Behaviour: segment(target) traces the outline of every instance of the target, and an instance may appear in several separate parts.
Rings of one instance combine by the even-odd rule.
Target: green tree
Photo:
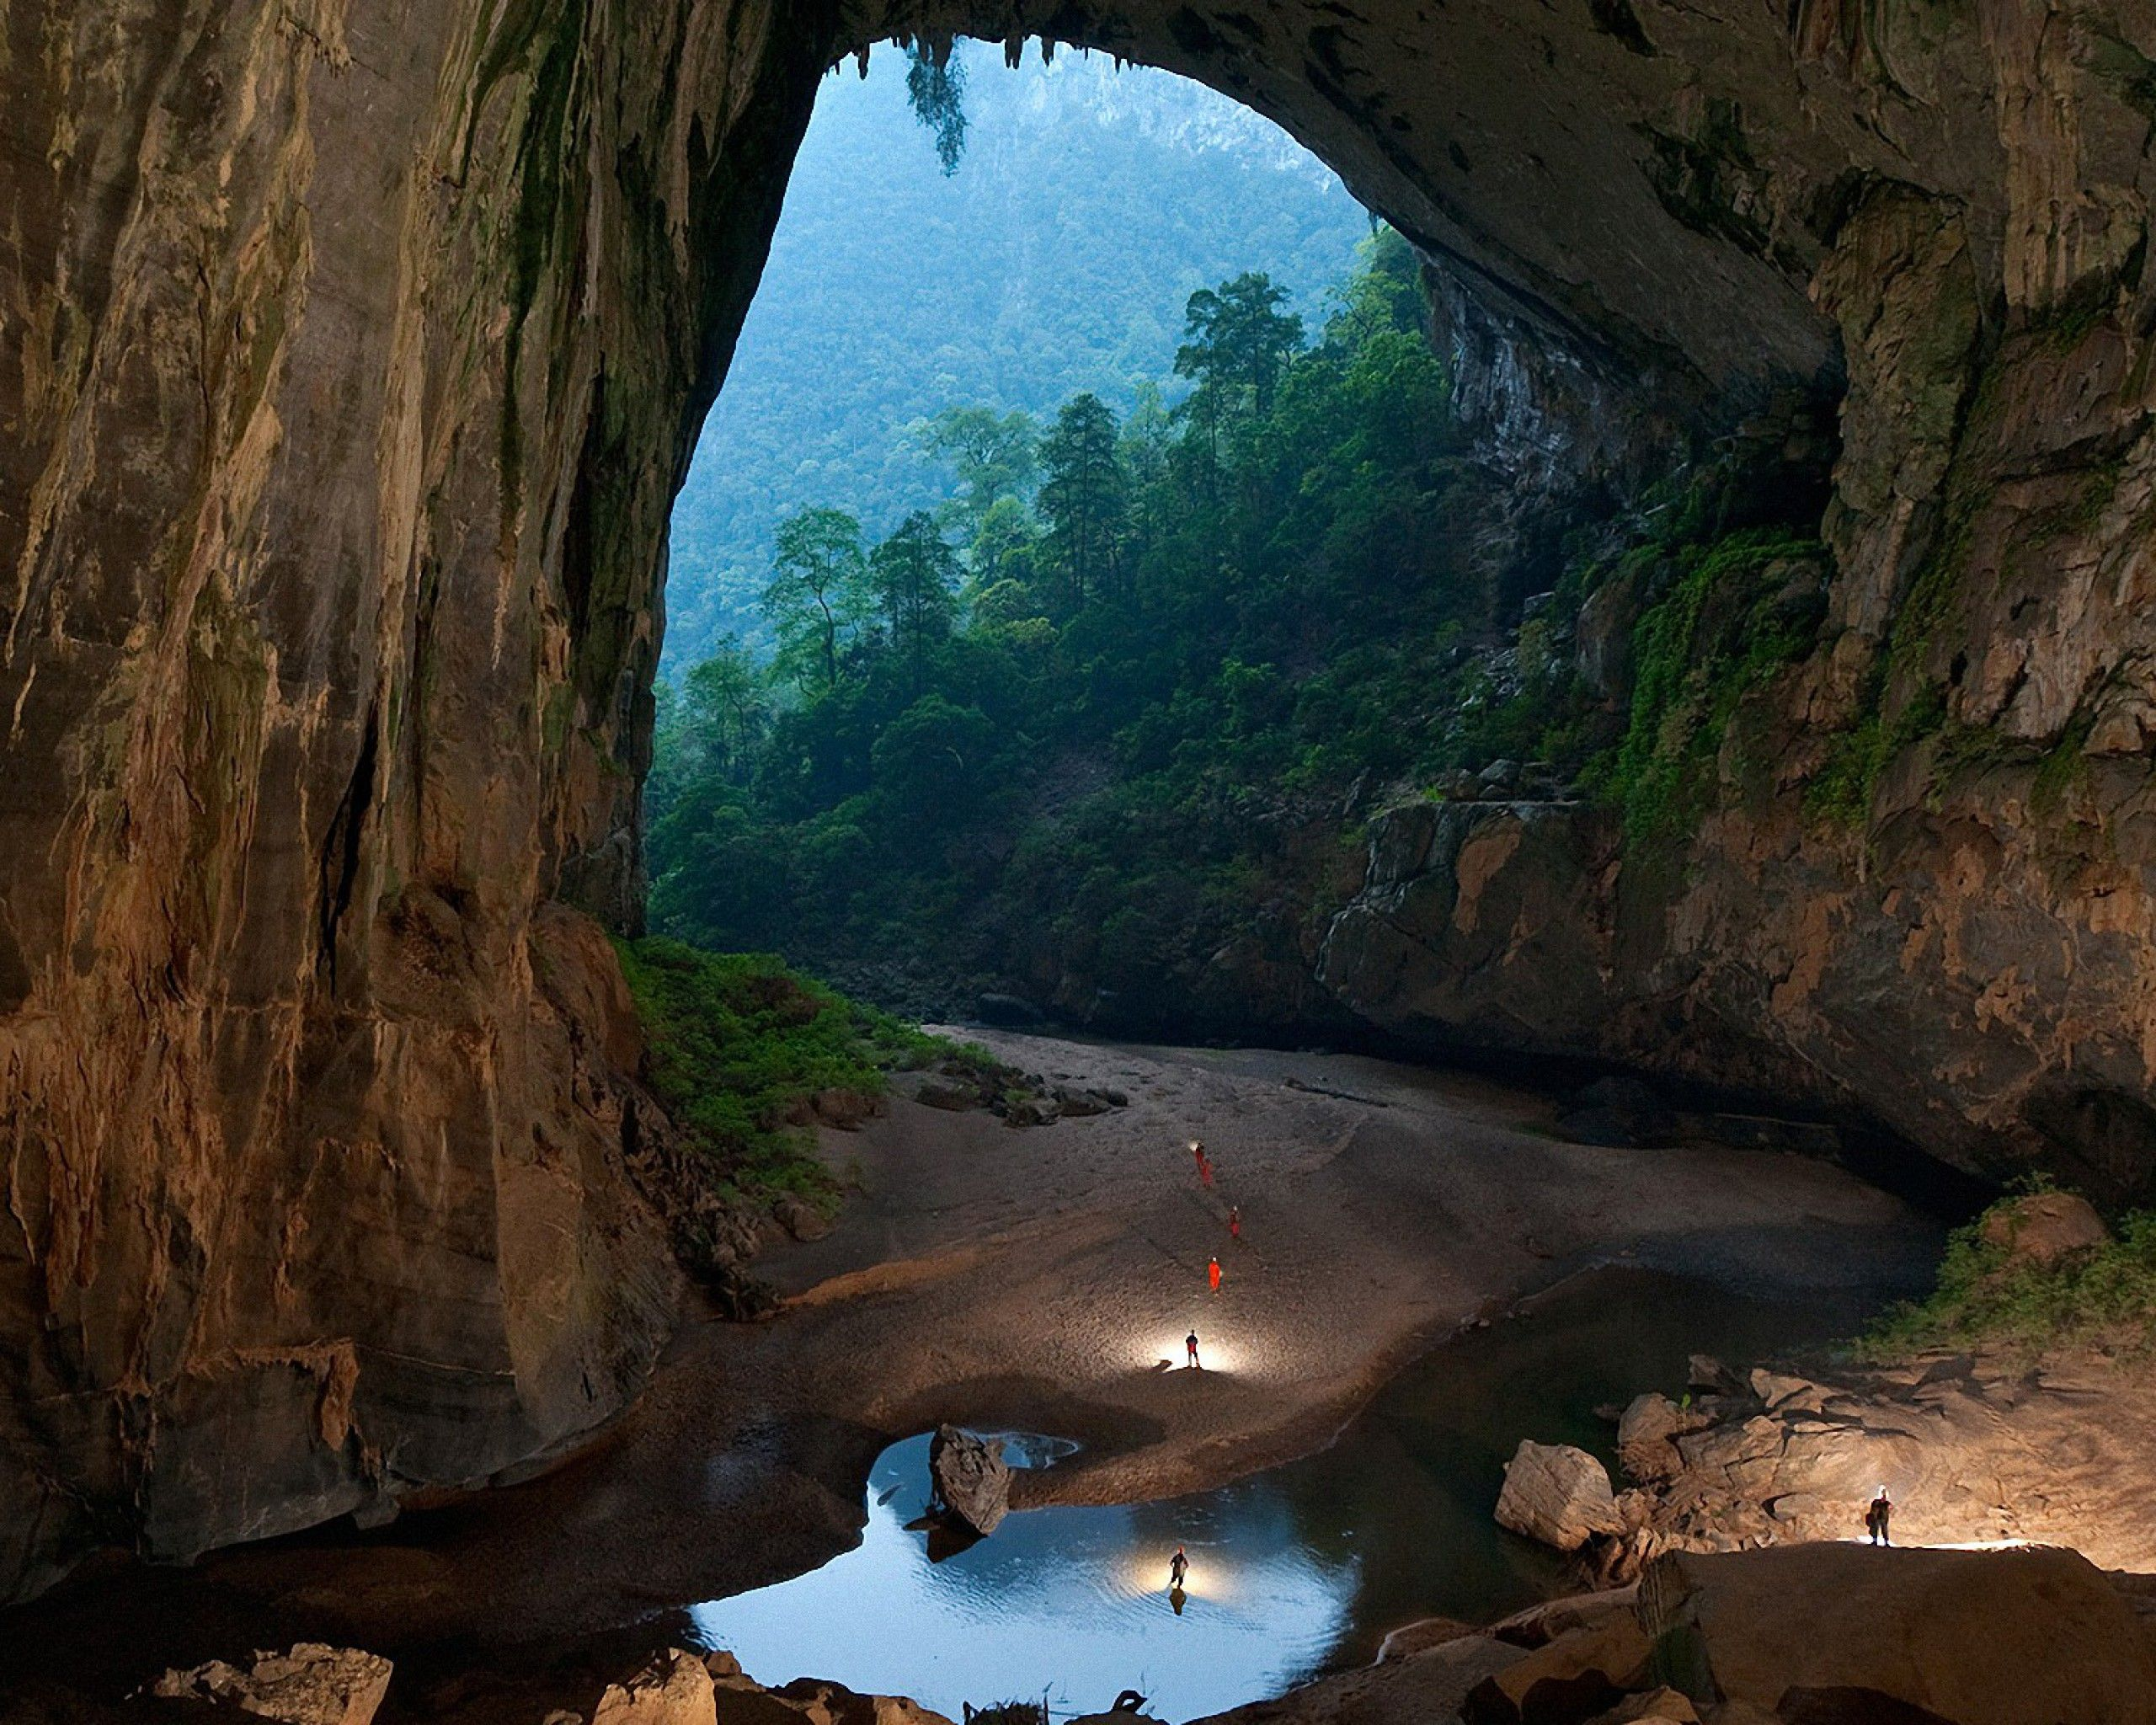
[[[866,563],[859,521],[846,510],[812,507],[789,516],[777,529],[773,578],[763,595],[763,609],[779,644],[777,661],[783,672],[801,686],[835,687],[841,676],[841,653],[862,619]]]
[[[711,656],[695,666],[686,676],[681,703],[687,745],[699,757],[703,771],[738,786],[746,784],[754,753],[769,727],[771,708],[765,673],[736,635],[722,636]]]
[[[1236,419],[1269,413],[1276,387],[1287,360],[1303,346],[1304,328],[1300,317],[1278,310],[1290,296],[1262,272],[1246,272],[1214,288],[1194,291],[1185,304],[1185,340],[1175,355],[1175,374],[1197,380],[1198,387],[1187,409],[1204,429],[1212,463],[1218,467],[1221,430]]]
[[[1001,414],[988,407],[974,405],[947,409],[918,428],[915,439],[926,454],[948,462],[963,490],[956,502],[971,535],[999,502],[1026,496],[1037,473],[1038,429],[1031,414],[1018,410]]]
[[[967,547],[969,600],[998,585],[1011,582],[1029,593],[1036,579],[1040,535],[1039,526],[1027,506],[1014,497],[999,499],[983,515]]]
[[[1066,402],[1040,449],[1043,478],[1037,500],[1049,525],[1046,547],[1050,565],[1061,579],[1067,608],[1074,611],[1116,575],[1120,539],[1128,509],[1127,480],[1121,462],[1115,415],[1097,396],[1087,391]]]
[[[892,649],[906,665],[909,687],[919,688],[926,648],[949,633],[960,573],[956,553],[946,542],[933,517],[925,511],[914,511],[870,555],[867,585],[878,601]]]

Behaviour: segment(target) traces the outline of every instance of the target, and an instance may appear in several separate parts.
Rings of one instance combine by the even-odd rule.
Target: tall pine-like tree
[[[1060,580],[1064,607],[1071,612],[1115,582],[1118,571],[1120,546],[1128,510],[1128,487],[1118,451],[1118,427],[1114,414],[1090,391],[1066,403],[1041,446],[1043,479],[1037,502],[1049,525],[1046,547],[1049,564]]]

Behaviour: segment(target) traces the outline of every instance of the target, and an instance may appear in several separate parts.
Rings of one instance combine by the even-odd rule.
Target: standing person
[[[1217,1295],[1221,1285],[1222,1270],[1217,1256],[1209,1259],[1208,1275],[1211,1291]]]
[[[1170,1569],[1171,1589],[1179,1590],[1183,1588],[1189,1565],[1184,1546],[1179,1543],[1171,1560]]]
[[[1239,1207],[1231,1204],[1228,1219],[1228,1226],[1231,1239],[1240,1242],[1241,1236]]]
[[[1186,1338],[1187,1366],[1192,1369],[1201,1369],[1198,1351],[1198,1340],[1193,1329]]]
[[[1214,1184],[1212,1166],[1201,1142],[1193,1141],[1191,1146],[1198,1175],[1204,1187],[1210,1188]]]
[[[1883,1484],[1879,1487],[1876,1495],[1868,1506],[1865,1515],[1865,1525],[1871,1543],[1883,1546],[1891,1545],[1889,1526],[1892,1506],[1886,1487]]]

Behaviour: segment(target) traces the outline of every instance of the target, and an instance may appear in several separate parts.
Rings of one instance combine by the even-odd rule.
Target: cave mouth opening
[[[1548,410],[1517,359],[1491,360],[1428,254],[1372,216],[1320,160],[1241,100],[1171,72],[1043,44],[1038,60],[968,40],[842,61],[825,74],[760,285],[672,515],[667,636],[645,804],[650,930],[713,951],[768,951],[913,1018],[1048,1020],[1148,1036],[1503,1059],[1502,1038],[1401,1035],[1341,1002],[1326,977],[1328,921],[1362,884],[1372,824],[1402,806],[1486,795],[1562,806],[1638,801],[1649,824],[1696,789],[1697,759],[1636,760],[1627,625],[1707,555],[1777,585],[1707,615],[1732,640],[1765,617],[1793,655],[1817,627],[1822,584],[1816,539],[1831,431],[1789,460],[1785,419],[1712,451],[1653,415],[1593,413],[1596,369],[1556,344],[1572,441],[1521,455],[1519,416]],[[1642,544],[1675,551],[1642,575]]]
[[[1011,923],[1043,889],[1002,889],[1020,853],[1053,849],[1075,828],[1128,825],[1134,778],[1182,780],[1170,802],[1188,803],[1198,756],[1253,751],[1236,772],[1251,785],[1294,766],[1286,743],[1299,689],[1374,633],[1402,585],[1426,588],[1456,573],[1414,548],[1429,533],[1435,463],[1456,457],[1417,259],[1321,163],[1257,112],[1179,75],[1043,42],[1038,57],[966,40],[848,59],[825,75],[755,296],[674,510],[654,766],[646,792],[651,928],[715,950],[775,950],[855,991],[922,1017],[969,1012],[983,994],[1047,1001],[1059,991],[1022,969]],[[1148,857],[1186,917],[1234,859]],[[965,947],[961,907],[995,905],[991,936],[937,967],[907,962],[908,946]],[[1126,904],[1096,909],[1123,951],[1155,943]],[[1397,493],[1352,521],[1341,506],[1360,475]],[[1345,635],[1319,625],[1343,587],[1360,590]],[[1027,813],[1030,798],[1057,815],[1055,845]],[[1277,505],[1300,490],[1316,500],[1300,520]]]

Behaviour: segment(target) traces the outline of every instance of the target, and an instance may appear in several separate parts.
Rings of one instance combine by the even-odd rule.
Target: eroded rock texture
[[[0,1171],[0,1595],[38,1586],[89,1541],[112,1536],[166,1557],[309,1524],[411,1485],[479,1482],[557,1449],[624,1405],[672,1321],[671,1259],[621,1172],[634,1020],[600,925],[635,914],[635,825],[666,515],[691,424],[747,297],[824,53],[735,8],[55,3],[0,13],[5,264],[0,270],[0,1058],[8,1110]]]
[[[1848,388],[1830,537],[1833,639],[1773,705],[1788,765],[1653,883],[1582,830],[1480,834],[1445,864],[1492,913],[1443,913],[1481,952],[1461,993],[1449,936],[1373,900],[1406,945],[1393,971],[1328,968],[1342,996],[1380,1022],[1700,1064],[1723,1046],[1962,1143],[2039,1110],[2122,1179],[2156,1166],[2144,1094],[2153,1053],[2146,771],[2156,716],[2147,560],[2145,181],[2156,8],[1596,0],[1422,8],[1402,0],[782,5],[763,0],[13,0],[0,14],[0,1060],[7,1109],[0,1229],[0,1594],[34,1588],[100,1536],[171,1556],[365,1507],[408,1483],[479,1481],[553,1450],[622,1405],[664,1330],[670,1271],[621,1169],[634,1034],[598,927],[636,916],[636,823],[668,505],[755,278],[818,76],[838,54],[900,29],[1081,40],[1201,77],[1282,120],[1431,252],[1468,402],[1494,456],[1532,483],[1625,482],[1675,427],[1706,432]],[[1817,836],[1793,790],[1837,728],[1895,722],[1919,666],[1950,671],[1956,723],[2087,763],[2065,773],[1966,755],[1944,783],[1892,767],[1857,833]],[[1568,954],[1561,987],[1534,972],[1538,927]]]

